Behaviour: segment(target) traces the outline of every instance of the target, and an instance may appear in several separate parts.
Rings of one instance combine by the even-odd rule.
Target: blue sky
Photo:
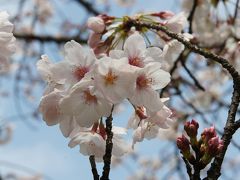
[[[10,119],[13,119],[14,129],[14,134],[11,143],[0,147],[0,173],[10,172],[14,169],[3,163],[5,161],[18,164],[31,169],[37,173],[46,175],[45,179],[60,180],[85,180],[92,179],[88,158],[79,153],[79,148],[70,149],[67,145],[69,139],[65,139],[61,134],[57,126],[51,127],[47,126],[44,122],[38,122],[32,121],[31,123],[35,125],[38,128],[33,130],[28,128],[18,117]],[[133,14],[139,11],[143,11],[148,12],[166,10],[177,10],[176,2],[180,2],[173,0],[136,0],[137,2],[132,9],[125,9],[116,5],[114,2],[111,2],[113,8],[109,14],[119,16]],[[152,154],[157,154],[159,147],[167,143],[160,140],[154,140],[150,142],[146,140],[135,148],[145,156],[156,157]],[[3,118],[17,116],[17,112],[15,110],[14,101],[13,98],[6,101],[1,101],[0,104],[1,107],[0,114]],[[66,11],[66,17],[75,17],[74,21],[78,22],[79,12],[76,12],[76,4],[71,3],[65,8],[60,6],[61,9]],[[117,180],[122,180],[126,178],[129,172],[123,167],[112,170],[111,175],[112,179]],[[114,121],[121,125],[125,126],[129,117],[131,111],[127,106],[124,112],[117,116]],[[0,8],[1,10],[5,9],[8,10],[9,14],[13,14],[14,9],[16,9],[12,3],[8,3],[4,0],[0,0],[0,4],[4,2]],[[14,81],[2,80],[2,84],[6,84],[5,88],[10,88],[13,95],[12,87],[14,86]],[[50,48],[44,52],[51,57],[56,57],[59,52],[50,52],[55,48],[48,47]],[[135,170],[136,166],[130,159],[127,163]],[[102,164],[99,164],[99,172],[101,172]],[[54,23],[58,23],[58,19],[53,19]],[[25,174],[22,170],[18,173]],[[166,152],[171,151],[171,149],[167,149]],[[64,0],[67,4],[70,1]]]

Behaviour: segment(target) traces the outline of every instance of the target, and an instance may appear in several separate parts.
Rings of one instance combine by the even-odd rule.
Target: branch
[[[194,15],[198,2],[198,0],[194,0],[192,8],[190,13],[188,17],[189,25],[189,33],[192,33],[192,23]]]
[[[200,90],[205,91],[204,87],[203,87],[192,73],[188,68],[182,58],[181,60],[180,60],[183,67],[194,82],[197,88],[198,87]]]
[[[98,172],[96,167],[95,158],[92,154],[90,157],[89,155],[89,160],[91,165],[92,171],[93,176],[94,180],[99,180],[99,177]]]
[[[112,121],[113,119],[112,114],[114,107],[114,105],[113,104],[110,116],[106,119],[106,131],[107,135],[106,146],[105,155],[103,156],[104,164],[102,175],[103,176],[99,179],[102,180],[109,180],[110,167],[111,163],[112,149],[113,145],[112,140],[113,136],[112,127]]]
[[[188,57],[190,53],[190,51],[185,48],[178,57],[175,61],[172,67],[169,72],[170,72],[171,77],[172,76],[176,69],[177,69],[179,61],[184,60],[186,60]],[[168,86],[164,87],[160,93],[160,97],[163,97],[164,92],[167,90]]]
[[[191,166],[187,160],[185,160],[187,159],[182,156],[182,158],[186,166],[188,177],[189,175],[189,179],[192,179],[193,178],[192,174],[192,170]]]
[[[79,37],[74,36],[70,37],[58,36],[47,36],[31,34],[26,34],[22,33],[14,32],[14,36],[18,39],[24,40],[27,41],[32,41],[49,42],[54,42],[60,44],[65,43],[71,40],[75,40],[77,42],[82,44],[86,44],[87,42],[87,40],[86,39],[82,39]]]
[[[86,10],[94,15],[98,15],[102,13],[100,12],[94,8],[92,4],[91,3],[84,0],[74,0],[83,6]]]
[[[189,49],[192,51],[201,55],[208,59],[214,60],[216,62],[220,63],[224,69],[226,69],[232,77],[233,81],[233,91],[231,103],[229,110],[228,115],[223,134],[222,139],[224,143],[224,146],[222,152],[218,155],[216,157],[211,165],[210,169],[208,171],[208,176],[204,179],[218,179],[221,174],[222,173],[220,173],[223,160],[229,144],[230,144],[233,134],[237,131],[231,126],[234,124],[237,110],[239,105],[240,99],[240,76],[238,72],[236,70],[226,59],[215,54],[205,50],[193,44],[184,38],[181,34],[177,34],[168,30],[168,28],[159,24],[152,24],[135,21],[131,19],[128,23],[133,26],[140,27],[144,27],[155,30],[164,32],[165,33],[170,37],[177,40],[183,44]]]
[[[238,10],[239,0],[237,0],[236,4],[235,5],[235,10],[233,20],[233,24],[235,24],[235,20],[236,20],[238,14]]]
[[[203,56],[208,59],[214,60],[215,61],[222,65],[222,67],[228,71],[231,75],[237,87],[235,88],[240,88],[240,76],[236,70],[226,59],[215,54],[205,50],[193,44],[186,39],[180,34],[177,34],[173,32],[168,30],[168,28],[162,25],[158,24],[152,24],[139,22],[132,19],[130,19],[128,23],[133,26],[138,27],[145,27],[151,29],[158,30],[156,31],[161,31],[165,33],[170,37],[177,40],[183,44],[189,49],[193,52],[194,52]]]

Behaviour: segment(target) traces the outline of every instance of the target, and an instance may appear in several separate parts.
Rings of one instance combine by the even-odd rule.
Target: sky
[[[0,173],[10,172],[14,169],[16,164],[22,166],[18,172],[19,174],[42,174],[46,180],[85,180],[92,179],[88,157],[81,155],[78,147],[72,149],[68,147],[68,139],[64,138],[59,130],[58,126],[49,127],[42,121],[37,122],[33,121],[31,122],[36,128],[30,128],[18,118],[13,98],[9,100],[0,102],[0,116],[4,117],[4,120],[9,119],[5,117],[16,117],[13,120],[14,133],[11,143],[5,145],[0,147]],[[177,11],[176,1],[172,0],[136,0],[136,4],[130,9],[120,7],[113,1],[111,1],[112,8],[110,15],[120,16],[125,15],[131,15],[140,11],[150,12],[155,11],[170,10]],[[157,147],[168,143],[158,139],[157,140],[147,141],[137,145],[136,150],[145,156],[152,157],[154,158],[153,154],[157,152]],[[133,169],[137,168],[135,164],[129,159],[126,166],[117,168],[111,171],[111,179],[117,180],[121,180],[125,179]],[[58,1],[54,0],[54,1],[62,11],[66,10],[66,17],[75,17],[74,21],[78,22],[79,13],[76,9],[75,4],[70,2],[69,0],[65,0],[68,5],[65,10]],[[118,125],[126,126],[127,120],[131,113],[131,109],[127,105],[122,112],[114,118]],[[13,14],[13,12],[16,8],[14,4],[8,3],[4,0],[0,0],[0,10],[8,10],[8,14]],[[13,93],[14,81],[1,80],[1,84],[4,84],[4,88],[9,88],[12,94]],[[59,52],[52,52],[51,48],[43,52],[54,58]],[[99,173],[101,172],[102,164],[98,164]],[[40,98],[42,92],[39,92],[39,99],[34,100],[39,102]],[[57,23],[58,19],[53,19],[53,23]],[[129,134],[127,139],[131,140],[131,136]],[[50,32],[54,34],[54,27]],[[169,149],[166,151],[170,151],[173,149]]]

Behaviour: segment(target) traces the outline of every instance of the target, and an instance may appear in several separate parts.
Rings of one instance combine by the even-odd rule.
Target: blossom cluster
[[[189,140],[185,135],[181,135],[183,136],[177,138],[177,145],[179,149],[180,149],[183,156],[190,164],[195,165],[197,164],[200,169],[204,168],[211,162],[212,158],[213,158],[221,152],[223,147],[223,141],[218,138],[215,128],[213,126],[209,128],[205,128],[201,135],[201,137],[198,141],[197,138],[198,130],[199,126],[198,122],[194,120],[190,121],[192,122],[186,122],[184,126],[184,130],[185,130],[189,138]],[[195,154],[194,156],[193,152],[194,150]]]
[[[83,47],[78,43],[74,41],[67,42],[64,47],[64,60],[54,64],[45,54],[37,63],[37,67],[42,77],[47,83],[47,87],[41,100],[39,109],[43,116],[43,118],[48,125],[54,125],[59,124],[63,135],[70,138],[69,146],[73,147],[80,144],[80,152],[84,155],[94,155],[97,160],[101,160],[105,152],[106,139],[107,137],[104,119],[112,115],[113,111],[124,101],[128,101],[134,109],[134,113],[130,118],[127,127],[133,129],[133,139],[132,148],[136,142],[143,141],[144,138],[151,139],[157,136],[160,128],[168,128],[172,121],[171,117],[172,113],[170,109],[164,104],[169,98],[159,98],[159,91],[167,85],[170,81],[170,75],[167,71],[165,59],[168,57],[175,57],[178,52],[173,51],[170,44],[175,41],[165,35],[160,36],[165,43],[163,47],[148,47],[144,37],[144,31],[125,24],[132,18],[126,17],[120,20],[106,15],[99,15],[101,16],[89,18],[87,26],[94,32],[90,35],[88,43],[91,48]],[[121,156],[129,150],[128,144],[124,141],[123,136],[128,131],[124,128],[114,126],[112,130],[113,134],[113,156]],[[151,14],[152,19],[155,16],[166,19],[165,25],[180,33],[184,25],[186,18],[182,12],[179,16],[169,12]],[[150,15],[143,16],[139,15],[132,19],[145,17]],[[103,35],[108,37],[104,39]]]

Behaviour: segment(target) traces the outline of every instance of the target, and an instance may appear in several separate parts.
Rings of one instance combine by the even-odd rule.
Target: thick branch
[[[22,33],[14,32],[14,36],[18,39],[24,40],[27,41],[32,41],[49,42],[54,42],[59,44],[69,42],[67,41],[74,40],[82,44],[86,44],[87,42],[87,40],[86,39],[82,39],[79,37],[74,36],[70,37],[58,36],[60,37],[56,36],[46,36],[31,34],[26,34]]]
[[[211,167],[208,171],[208,176],[204,179],[214,180],[219,178],[221,174],[221,166],[225,156],[228,146],[230,143],[232,139],[233,134],[236,132],[237,128],[234,128],[235,122],[236,113],[237,111],[240,99],[240,90],[235,88],[232,97],[232,99],[228,115],[227,121],[225,126],[223,135],[221,139],[223,140],[224,144],[224,146],[222,152],[218,155],[216,157],[211,165]],[[238,120],[237,123],[238,124],[239,124]],[[236,127],[238,127],[237,125]]]

